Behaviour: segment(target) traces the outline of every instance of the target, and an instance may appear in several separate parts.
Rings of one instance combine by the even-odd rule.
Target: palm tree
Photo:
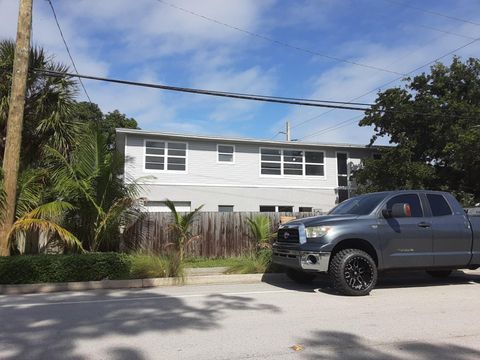
[[[30,49],[29,71],[27,82],[27,90],[25,102],[24,123],[22,138],[22,160],[21,167],[30,166],[39,162],[38,149],[47,144],[64,153],[69,151],[74,140],[82,131],[82,125],[71,117],[74,107],[74,100],[77,90],[77,84],[74,79],[66,77],[47,77],[32,70],[41,69],[64,72],[68,72],[68,67],[60,63],[54,62],[52,56],[48,56],[42,48],[35,47]],[[14,56],[15,43],[10,40],[1,40],[0,45],[0,160],[3,159],[5,138],[11,88]]]
[[[170,225],[174,233],[174,242],[166,245],[169,246],[173,246],[179,261],[182,262],[184,258],[185,249],[188,244],[193,241],[199,238],[198,234],[195,236],[192,234],[190,229],[196,217],[203,206],[202,205],[194,210],[183,215],[177,212],[175,205],[173,201],[167,199],[165,202],[166,206],[170,209],[173,217],[173,223]]]
[[[17,198],[15,216],[15,221],[8,235],[7,235],[11,250],[15,253],[31,252],[36,253],[40,251],[38,241],[41,232],[46,241],[43,245],[44,248],[48,247],[50,243],[58,240],[65,246],[83,251],[80,241],[70,232],[60,225],[65,213],[73,209],[72,205],[64,201],[45,201],[45,189],[44,185],[47,173],[45,170],[28,168],[23,170],[20,174],[17,186]],[[3,216],[4,212],[5,199],[3,189],[3,179],[0,180],[0,221]]]
[[[121,176],[123,168],[123,157],[117,152],[110,151],[103,135],[95,131],[91,130],[80,137],[68,156],[53,147],[45,146],[45,153],[55,196],[59,199],[64,199],[75,207],[66,214],[65,226],[80,239],[87,250],[94,251],[105,251],[118,250],[120,238],[120,228],[129,228],[141,215],[140,209],[137,205],[138,186],[134,181],[126,185]]]
[[[255,240],[257,250],[265,249],[270,247],[270,241],[273,235],[271,231],[271,225],[269,217],[263,215],[259,215],[252,218],[247,218],[248,224],[251,232]]]

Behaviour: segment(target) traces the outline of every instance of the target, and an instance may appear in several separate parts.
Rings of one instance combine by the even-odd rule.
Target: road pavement
[[[313,286],[298,286],[291,283],[187,286],[129,290],[105,290],[9,296],[0,296],[0,359],[143,359],[362,359],[457,359],[480,359],[480,271],[456,272],[448,280],[433,280],[422,273],[394,274],[381,277],[380,284],[368,297],[346,297],[335,295],[328,286],[328,282],[321,277]]]

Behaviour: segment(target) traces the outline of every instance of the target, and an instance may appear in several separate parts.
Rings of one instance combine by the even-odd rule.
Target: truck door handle
[[[426,222],[421,222],[417,224],[418,226],[423,228],[427,228],[431,227],[431,224]]]

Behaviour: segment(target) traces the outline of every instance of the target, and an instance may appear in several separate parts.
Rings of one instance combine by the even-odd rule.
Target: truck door
[[[395,268],[428,267],[433,266],[434,259],[433,252],[433,241],[431,225],[424,216],[425,213],[418,195],[414,193],[397,195],[387,201],[386,206],[388,210],[392,209],[393,204],[400,203],[406,203],[410,205],[411,217],[393,218],[380,218],[379,223],[379,236],[381,240],[383,257],[385,268]]]
[[[455,214],[448,202],[442,194],[426,194],[432,217],[428,221],[432,224],[433,238],[434,262],[434,266],[465,266],[469,263],[471,255],[472,235],[469,222],[465,214]]]

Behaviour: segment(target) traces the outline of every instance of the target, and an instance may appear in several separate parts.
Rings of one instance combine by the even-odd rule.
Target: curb
[[[198,275],[188,276],[183,279],[179,278],[156,278],[123,280],[108,280],[80,282],[50,283],[30,284],[8,285],[0,285],[0,295],[12,295],[38,293],[45,293],[71,291],[98,290],[99,289],[118,289],[141,288],[160,287],[184,285],[230,284],[254,283],[267,282],[279,282],[288,281],[288,278],[282,273],[270,273],[268,274],[240,274],[218,275]]]

